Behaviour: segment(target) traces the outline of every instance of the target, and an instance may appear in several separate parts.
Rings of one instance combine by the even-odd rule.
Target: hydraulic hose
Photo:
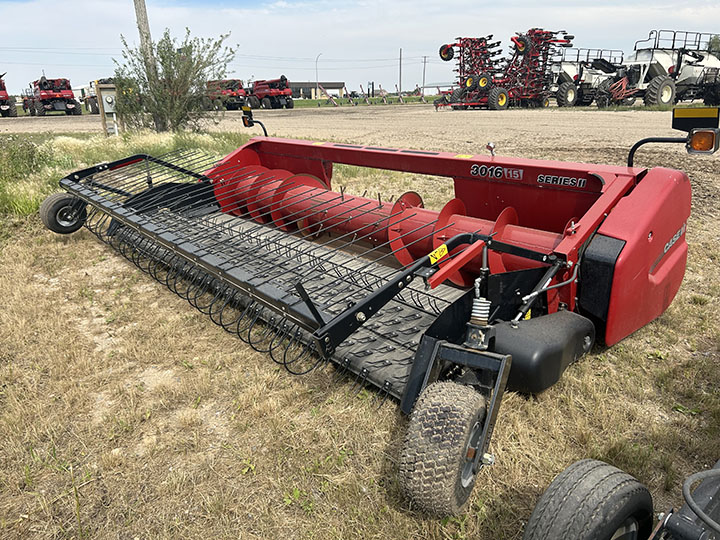
[[[716,533],[720,535],[720,525],[706,514],[699,506],[692,496],[690,489],[695,482],[709,478],[720,477],[720,469],[712,469],[705,471],[701,471],[691,475],[683,482],[683,495],[688,505],[697,516],[711,529]]]

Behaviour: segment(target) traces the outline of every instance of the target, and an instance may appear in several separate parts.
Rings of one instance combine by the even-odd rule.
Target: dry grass
[[[351,381],[336,381],[331,368],[298,379],[277,368],[267,357],[255,353],[84,232],[63,238],[43,230],[36,215],[3,218],[0,240],[0,290],[4,298],[0,319],[0,535],[4,538],[341,538],[518,539],[536,498],[556,473],[574,460],[587,456],[606,460],[633,473],[652,488],[659,510],[679,503],[681,478],[715,462],[720,444],[720,307],[720,223],[716,205],[720,192],[714,159],[691,159],[680,155],[676,166],[690,172],[696,197],[688,231],[690,259],[683,288],[664,316],[611,349],[598,349],[568,370],[560,384],[538,396],[506,395],[491,447],[499,462],[481,473],[469,513],[460,518],[438,521],[415,514],[399,496],[395,467],[405,421],[393,402],[378,408],[372,392],[353,392]],[[435,208],[450,196],[449,186],[431,178],[378,175],[361,169],[338,168],[350,190],[399,194],[409,182]],[[620,163],[624,152],[600,148],[590,141],[578,149],[557,151],[563,158]],[[515,152],[538,158],[553,153],[548,142]],[[649,149],[641,159],[649,165],[668,164],[665,152]]]

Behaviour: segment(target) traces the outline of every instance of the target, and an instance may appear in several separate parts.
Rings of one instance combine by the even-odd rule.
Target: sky
[[[719,33],[720,29],[720,3],[699,0],[691,3],[656,0],[603,1],[507,0],[503,2],[420,0],[280,0],[268,2],[200,0],[172,1],[146,0],[152,37],[159,40],[165,28],[180,39],[188,27],[194,37],[215,37],[230,32],[229,44],[237,47],[237,54],[230,66],[230,77],[244,79],[278,78],[282,73],[291,81],[315,81],[316,71],[320,81],[344,81],[352,91],[372,81],[393,92],[400,81],[399,53],[402,47],[402,90],[410,90],[423,81],[423,56],[427,56],[425,80],[427,86],[451,83],[455,62],[443,62],[438,55],[439,46],[460,37],[476,37],[493,34],[507,52],[511,35],[534,27],[567,31],[575,36],[574,46],[632,51],[634,41],[646,38],[651,29],[669,29]],[[16,94],[44,72],[48,78],[69,77],[74,87],[85,85],[88,81],[113,75],[113,58],[121,60],[121,34],[133,45],[139,43],[133,0],[64,1],[50,0],[0,0],[0,74],[7,71],[5,79],[9,91]]]

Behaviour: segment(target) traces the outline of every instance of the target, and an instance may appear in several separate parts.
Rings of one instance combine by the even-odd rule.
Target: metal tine
[[[361,391],[370,372],[366,367],[363,367],[360,372],[361,373],[356,374],[355,380],[349,391],[349,394],[353,392],[358,383],[362,384],[358,390],[359,393]]]
[[[337,374],[333,381],[335,384],[343,377],[345,373],[349,370],[350,362],[349,358],[345,357],[339,364]]]
[[[221,304],[220,300],[226,300],[228,296],[228,291],[230,291],[230,285],[225,285],[219,288],[210,304],[206,308],[207,311],[201,311],[207,314],[212,322],[217,325],[221,326],[216,319],[218,312],[217,306]]]
[[[324,360],[322,356],[317,355],[315,362],[310,365],[307,369],[300,370],[296,370],[290,367],[307,357],[312,357],[315,352],[315,347],[314,343],[307,343],[300,341],[303,345],[303,351],[301,355],[289,361],[286,360],[286,357],[283,358],[283,365],[288,372],[294,375],[304,375],[316,369]]]
[[[274,351],[282,346],[286,339],[289,335],[292,330],[292,326],[288,324],[287,319],[283,318],[281,321],[281,323],[276,330],[275,334],[269,345],[268,352],[272,360],[277,363],[282,363],[275,359],[274,355]]]
[[[381,399],[379,405],[378,403],[377,409],[380,409],[390,395],[390,391],[392,388],[392,383],[388,381],[385,381],[380,391],[379,395],[383,395],[382,399]]]
[[[239,320],[234,330],[236,334],[243,342],[247,343],[244,334],[247,329],[253,322],[258,316],[259,312],[259,308],[257,306],[257,302],[251,301],[246,308],[242,316]],[[246,320],[246,326],[241,327],[242,322]],[[247,319],[248,316],[251,319]]]
[[[272,338],[268,344],[268,348],[260,348],[259,343],[264,342],[268,336],[273,335],[275,321],[274,317],[270,317],[270,319],[263,324],[261,324],[259,340],[254,342],[253,337],[253,329],[258,322],[263,320],[263,316],[258,316],[249,327],[247,331],[247,342],[253,350],[263,353],[269,352],[269,347],[272,342]]]

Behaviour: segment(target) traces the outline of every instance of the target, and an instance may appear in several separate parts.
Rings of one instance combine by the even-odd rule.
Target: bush
[[[212,79],[221,79],[226,75],[228,63],[234,59],[235,51],[223,44],[230,34],[223,35],[216,39],[192,38],[188,29],[181,44],[171,36],[167,28],[159,42],[152,44],[152,55],[147,64],[140,48],[130,48],[123,36],[123,65],[116,61],[115,82],[117,89],[116,109],[121,122],[131,129],[149,128],[159,132],[166,131],[176,131],[188,128],[197,130],[207,121],[213,119],[217,112],[213,110],[206,96],[206,82]]]

